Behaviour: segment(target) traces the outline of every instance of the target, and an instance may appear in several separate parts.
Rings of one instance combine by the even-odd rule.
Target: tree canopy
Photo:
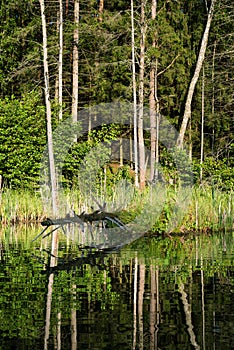
[[[38,166],[43,148],[46,143],[46,133],[44,97],[42,36],[39,0],[10,0],[6,3],[0,2],[0,146],[0,172],[6,185],[18,186],[37,182]],[[146,30],[144,80],[144,104],[148,107],[150,90],[149,76],[152,63],[157,63],[157,93],[159,112],[168,118],[173,125],[179,130],[183,116],[187,91],[195,66],[202,36],[206,23],[210,1],[191,0],[185,1],[157,1],[156,16],[152,20],[151,11],[152,0],[145,1],[145,20]],[[79,40],[78,44],[79,58],[79,90],[78,109],[102,103],[121,101],[132,102],[131,21],[131,9],[130,2],[116,0],[112,1],[106,0],[101,10],[99,1],[79,0]],[[203,65],[205,73],[204,160],[208,175],[219,161],[232,168],[234,155],[233,75],[234,65],[233,45],[234,41],[233,0],[217,0],[215,6],[208,44]],[[75,44],[73,39],[74,23],[74,1],[63,0],[63,109],[69,116],[72,108],[72,82],[73,48]],[[48,39],[48,55],[50,75],[50,96],[52,100],[54,120],[55,124],[59,122],[56,115],[58,110],[56,106],[58,93],[58,60],[59,54],[58,23],[59,1],[45,1]],[[192,142],[192,154],[194,161],[200,159],[202,92],[202,80],[200,76],[194,94],[190,124],[185,133],[185,139]],[[140,57],[140,2],[134,1],[136,70],[137,84],[139,83]],[[145,137],[146,144],[149,137],[146,132]]]

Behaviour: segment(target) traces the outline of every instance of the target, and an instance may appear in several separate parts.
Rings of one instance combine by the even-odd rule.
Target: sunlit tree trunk
[[[63,113],[62,109],[62,105],[63,93],[62,95],[63,87],[62,83],[63,65],[63,5],[62,0],[59,0],[59,58],[58,67],[59,65],[58,74],[58,92],[59,112],[59,120],[62,120],[62,113]]]
[[[47,41],[47,35],[46,24],[45,9],[44,0],[40,0],[41,16],[42,25],[43,43],[43,55],[44,69],[45,91],[46,117],[47,121],[47,134],[48,146],[49,164],[51,187],[52,201],[52,205],[53,215],[56,217],[58,214],[57,191],[56,177],[54,160],[52,131],[51,116],[50,91],[49,93],[49,71],[48,64]],[[45,333],[44,342],[44,349],[46,350],[48,347],[49,331],[50,327],[51,305],[52,301],[53,279],[54,275],[50,273],[48,284],[46,311]],[[50,266],[55,266],[57,261],[55,257],[56,257],[58,249],[58,234],[57,230],[53,232],[52,237],[51,255]]]
[[[51,109],[49,87],[49,73],[48,64],[47,41],[47,37],[46,22],[45,11],[44,0],[40,0],[41,14],[42,25],[43,39],[43,53],[44,69],[45,91],[46,114],[47,124],[47,132],[49,163],[49,168],[51,187],[52,204],[53,216],[57,218],[58,212],[58,199],[56,177],[53,148],[52,126],[51,119]],[[52,233],[51,258],[50,264],[53,266],[56,264],[56,260],[55,256],[57,256],[58,246],[58,234],[57,230]]]
[[[205,76],[204,67],[203,65],[202,82],[202,101],[201,112],[201,142],[200,159],[200,182],[202,182],[202,177],[203,173],[202,168],[203,161],[204,147],[204,96],[205,80]]]
[[[144,189],[145,185],[145,157],[144,134],[144,83],[145,61],[145,37],[146,33],[145,14],[145,1],[143,0],[141,2],[141,26],[140,49],[140,57],[139,80],[139,101],[138,124],[138,135],[139,151],[140,185],[140,189]]]
[[[215,72],[215,58],[217,42],[216,40],[214,43],[213,55],[212,60],[212,112],[211,110],[213,120],[212,137],[212,157],[214,154],[215,132],[214,123],[215,105],[215,86],[214,82]]]
[[[41,14],[42,27],[43,43],[43,53],[44,69],[45,91],[46,116],[47,124],[47,133],[48,147],[49,161],[50,175],[52,198],[52,205],[53,215],[56,217],[58,213],[57,200],[57,188],[55,170],[54,160],[53,145],[52,128],[51,121],[51,106],[50,102],[49,81],[49,69],[48,65],[47,42],[46,20],[45,15],[45,7],[44,0],[40,0]],[[45,335],[44,342],[44,349],[46,350],[48,347],[49,331],[50,327],[51,305],[52,301],[53,279],[54,275],[52,274],[49,276],[46,309]],[[57,255],[58,247],[58,234],[57,230],[52,233],[52,240],[51,253],[50,266],[55,266],[57,262],[55,256]]]
[[[79,34],[79,0],[74,0],[74,26],[75,26],[73,34],[73,75],[72,96],[72,117],[74,122],[77,122],[78,118],[78,54]]]
[[[131,22],[132,42],[132,74],[133,94],[133,117],[134,137],[134,153],[135,173],[135,184],[137,188],[139,186],[138,177],[138,145],[137,124],[137,97],[136,78],[135,57],[135,38],[134,15],[133,0],[131,0]]]
[[[103,17],[104,4],[104,0],[99,0],[99,9],[98,13],[99,11],[98,16],[98,21],[101,22],[102,22],[103,18],[102,15]]]
[[[185,109],[183,118],[179,134],[177,141],[177,145],[181,148],[183,148],[184,137],[186,130],[188,122],[191,116],[191,105],[194,92],[197,81],[199,77],[202,66],[205,56],[206,49],[208,41],[210,28],[214,11],[215,0],[212,0],[211,3],[210,7],[206,24],[205,30],[203,34],[202,40],[198,57],[195,70],[189,86],[188,92],[185,105]]]
[[[149,84],[150,88],[149,100],[150,114],[150,134],[151,146],[150,173],[150,181],[153,181],[155,176],[155,172],[156,150],[156,111],[155,90],[155,78],[156,71],[155,62],[151,62],[150,73],[150,80]],[[157,2],[156,0],[152,0],[151,13],[151,17],[153,22],[156,18],[156,10]],[[154,35],[152,43],[152,48],[156,48],[156,40],[155,35]]]

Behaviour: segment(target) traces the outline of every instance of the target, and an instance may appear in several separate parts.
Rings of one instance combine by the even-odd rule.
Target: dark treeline
[[[46,141],[46,128],[44,98],[43,59],[40,1],[9,0],[0,4],[0,173],[3,185],[15,187],[37,184],[40,160]],[[78,0],[63,0],[63,78],[63,119],[72,114],[72,96],[74,47],[78,45],[78,111],[83,108],[99,104],[120,101],[133,102],[132,61],[131,1],[117,1],[79,0],[78,41],[74,42],[74,4]],[[195,67],[211,1],[207,0],[149,1],[144,1],[145,20],[141,22],[141,1],[134,1],[135,48],[137,93],[140,73],[140,35],[143,24],[145,29],[144,94],[144,105],[149,107],[151,90],[150,75],[154,66],[154,97],[158,113],[167,117],[178,131],[182,122],[188,89]],[[203,180],[212,180],[228,189],[233,188],[234,145],[233,84],[234,62],[233,56],[234,41],[233,0],[216,0],[205,58],[192,101],[192,114],[184,137],[190,147],[190,155],[194,163],[195,174],[200,174],[200,159],[203,161]],[[45,0],[46,11],[50,80],[50,95],[52,104],[54,127],[60,122],[58,116],[59,83],[58,79],[59,37],[58,25],[59,11],[59,1]],[[107,131],[92,136],[94,144],[111,134],[116,137],[126,134],[126,130],[110,126]],[[76,148],[76,158],[82,158],[88,148],[86,140],[82,140]],[[204,107],[204,152],[201,158],[201,138],[203,105]],[[169,162],[161,145],[159,151],[160,163],[166,166]],[[68,161],[66,176],[71,181],[74,165]],[[145,142],[150,147],[150,137],[145,133]],[[155,18],[152,14],[152,4],[156,5]]]

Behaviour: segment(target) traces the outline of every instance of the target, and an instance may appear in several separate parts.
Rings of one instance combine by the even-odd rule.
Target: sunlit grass
[[[35,192],[33,192],[26,190],[22,190],[18,191],[10,189],[4,189],[1,194],[0,201],[0,214],[1,222],[4,223],[32,222],[36,222],[41,220],[45,215],[43,206],[42,201],[39,194]]]
[[[62,203],[62,208],[59,213],[61,217],[72,211],[78,214],[84,211],[89,212],[93,210],[100,209],[97,203],[103,204],[107,202],[105,210],[120,213],[121,220],[127,223],[133,220],[143,228],[145,224],[153,232],[165,232],[163,231],[175,232],[221,230],[229,230],[233,229],[234,206],[234,192],[226,192],[210,187],[196,187],[188,190],[175,188],[168,186],[160,185],[153,187],[147,187],[144,191],[140,191],[124,182],[113,186],[106,197],[105,194],[91,193],[89,198],[76,189],[64,191],[60,199],[60,203]],[[50,217],[51,213],[42,200],[40,193],[23,190],[18,191],[9,189],[4,189],[0,195],[0,218],[2,224],[19,223],[38,223],[46,217]]]

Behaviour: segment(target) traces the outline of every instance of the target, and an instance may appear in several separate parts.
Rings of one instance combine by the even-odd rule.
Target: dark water
[[[234,349],[234,233],[215,234],[211,236],[171,237],[145,237],[123,248],[117,252],[106,254],[95,252],[80,251],[72,242],[64,241],[60,242],[58,266],[54,268],[48,268],[49,255],[45,250],[49,248],[50,239],[31,243],[31,239],[40,231],[32,228],[1,228],[0,233],[0,349],[85,349],[116,349],[120,350],[131,349],[215,349],[220,350]]]

